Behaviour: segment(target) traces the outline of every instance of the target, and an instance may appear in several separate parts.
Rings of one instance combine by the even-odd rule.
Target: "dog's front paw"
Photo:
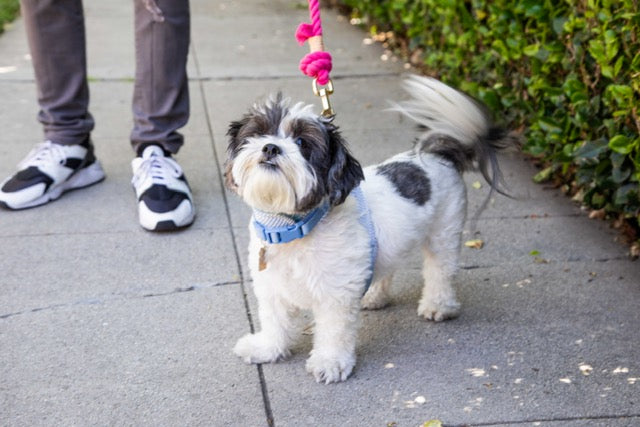
[[[346,380],[351,373],[355,365],[355,354],[347,353],[331,357],[332,356],[323,356],[311,353],[312,354],[307,360],[306,365],[306,369],[309,373],[313,374],[317,382],[323,382],[327,384]]]
[[[265,334],[261,333],[255,334],[248,334],[238,340],[233,350],[235,354],[243,359],[247,363],[268,363],[277,361],[288,356],[289,352],[285,349],[281,348],[273,343]]]
[[[450,300],[440,301],[421,300],[418,309],[418,314],[424,317],[428,320],[436,321],[437,322],[458,317],[460,310],[460,304],[455,298]]]

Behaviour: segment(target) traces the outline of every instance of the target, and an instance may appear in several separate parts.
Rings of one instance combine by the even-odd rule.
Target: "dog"
[[[249,266],[257,299],[261,331],[240,338],[232,351],[248,363],[267,363],[286,358],[302,329],[300,310],[311,311],[315,322],[313,346],[305,366],[318,382],[332,383],[346,380],[354,368],[359,310],[383,308],[389,301],[389,289],[394,271],[409,253],[422,250],[424,285],[417,313],[429,320],[440,321],[457,316],[461,307],[451,283],[458,264],[463,227],[466,219],[466,189],[461,175],[467,170],[479,170],[493,189],[505,194],[496,154],[517,144],[516,138],[503,129],[494,126],[484,106],[470,97],[432,78],[411,76],[404,84],[412,99],[395,104],[392,108],[417,123],[420,133],[412,150],[398,154],[379,164],[363,168],[350,152],[338,129],[331,120],[314,114],[310,105],[290,102],[279,94],[253,106],[241,119],[230,124],[228,132],[229,141],[225,166],[225,184],[254,210],[250,226]]]

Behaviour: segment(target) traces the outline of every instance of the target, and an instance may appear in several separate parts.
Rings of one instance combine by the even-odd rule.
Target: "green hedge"
[[[17,15],[19,11],[19,0],[0,0],[0,33],[2,33],[4,28],[4,24],[11,22]]]
[[[406,56],[418,61],[431,74],[436,74],[445,81],[475,95],[512,126],[525,128],[525,151],[538,158],[545,168],[536,177],[537,182],[547,179],[561,180],[572,195],[594,209],[600,209],[617,218],[624,217],[636,232],[640,229],[640,17],[637,0],[526,0],[517,2],[502,0],[386,0],[340,0],[375,33],[388,32],[395,45],[404,48]]]

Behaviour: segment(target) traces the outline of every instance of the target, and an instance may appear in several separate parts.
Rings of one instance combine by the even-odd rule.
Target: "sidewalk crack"
[[[34,313],[68,307],[78,306],[99,305],[114,301],[123,300],[132,300],[153,297],[169,296],[204,289],[208,289],[220,286],[235,285],[241,284],[237,281],[226,281],[207,284],[198,284],[186,287],[177,288],[173,290],[164,292],[152,293],[136,294],[124,292],[116,292],[102,296],[87,297],[75,301],[55,304],[2,314],[0,314],[0,320],[8,319],[14,317]]]
[[[239,283],[241,290],[245,308],[245,311],[251,332],[254,332],[255,328],[247,296],[247,290],[243,268],[238,247],[237,237],[234,231],[233,223],[227,196],[224,186],[224,180],[223,173],[221,169],[220,157],[217,150],[214,138],[213,126],[211,120],[203,82],[209,80],[203,79],[197,53],[193,42],[191,45],[191,54],[193,58],[196,70],[199,88],[199,92],[204,111],[207,128],[212,147],[215,165],[221,188],[221,192],[222,196],[234,254],[240,279]],[[263,370],[261,365],[257,365],[257,372],[260,385],[267,425],[271,427],[275,425],[274,418],[270,403],[270,399]]]

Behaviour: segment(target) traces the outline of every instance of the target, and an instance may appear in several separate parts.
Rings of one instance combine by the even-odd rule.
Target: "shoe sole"
[[[187,227],[192,224],[195,218],[195,212],[191,200],[184,200],[175,210],[163,213],[157,213],[149,210],[143,202],[140,202],[138,207],[139,221],[141,226],[148,231],[171,231]]]
[[[5,201],[0,201],[0,205],[9,210],[20,210],[40,206],[57,199],[66,192],[90,186],[104,180],[105,174],[99,162],[97,160],[90,165],[79,170],[68,179],[57,186],[51,188],[41,196],[36,199],[30,201],[19,205],[13,205]]]

